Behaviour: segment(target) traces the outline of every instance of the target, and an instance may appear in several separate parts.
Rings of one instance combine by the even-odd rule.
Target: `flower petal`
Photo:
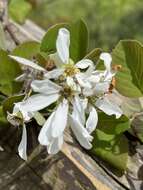
[[[63,63],[67,63],[69,59],[69,51],[70,39],[70,35],[69,31],[65,28],[61,28],[58,33],[58,35],[56,43],[57,52],[59,56],[63,62]]]
[[[48,146],[47,145],[47,150],[49,154],[54,154],[58,153],[61,149],[63,144],[63,135],[62,135],[58,137],[53,139],[52,143]]]
[[[41,110],[45,108],[56,101],[58,100],[56,99],[58,99],[60,95],[58,94],[45,95],[41,94],[35,94],[37,95],[33,95],[25,101],[23,103],[22,101],[21,110],[29,112],[32,112]]]
[[[23,125],[23,129],[21,142],[20,143],[18,147],[18,151],[19,155],[23,160],[27,160],[27,136],[26,127],[27,126]]]
[[[100,59],[104,61],[104,65],[105,65],[107,71],[111,71],[111,66],[112,58],[110,54],[108,53],[101,53],[100,58]]]
[[[91,60],[87,59],[84,59],[80,61],[75,64],[77,68],[78,67],[80,69],[86,69],[88,67],[93,65],[93,62]]]
[[[45,69],[37,64],[36,64],[33,62],[27,59],[21,57],[9,55],[9,57],[13,59],[23,65],[31,67],[34,69],[41,71],[47,71]]]
[[[53,112],[49,117],[40,131],[38,138],[39,143],[42,145],[48,146],[50,143],[52,139],[51,135],[52,127],[52,123],[54,120],[54,116],[55,112]]]
[[[96,110],[92,105],[91,110],[89,114],[89,116],[86,123],[86,128],[90,135],[93,131],[94,131],[97,125],[98,121],[98,115]]]
[[[61,136],[67,124],[68,109],[69,108],[68,103],[68,102],[65,98],[59,105],[56,111],[55,110],[54,120],[52,124],[52,137],[56,138],[57,137]]]
[[[34,92],[37,92],[49,95],[52,94],[59,93],[59,92],[61,89],[62,88],[55,83],[47,79],[44,80],[34,80],[31,84],[31,86]]]
[[[107,80],[107,82],[100,82],[95,85],[94,90],[94,94],[98,96],[100,95],[104,95],[103,94],[108,92],[109,90],[110,84]]]
[[[75,119],[74,116],[69,116],[69,123],[75,136],[81,145],[82,146],[87,149],[91,149],[92,147],[92,146],[91,142],[93,138],[90,135],[84,126]]]
[[[57,69],[53,69],[53,70],[48,72],[44,74],[44,77],[48,79],[56,79],[61,75],[63,74],[64,70],[65,69],[59,68]]]
[[[78,96],[77,95],[74,99],[73,104],[73,111],[72,116],[83,125],[85,124],[85,115],[84,106],[82,102]]]
[[[123,113],[119,106],[114,103],[110,100],[109,100],[108,96],[106,96],[97,100],[95,105],[104,112],[108,115],[116,115],[117,120]]]

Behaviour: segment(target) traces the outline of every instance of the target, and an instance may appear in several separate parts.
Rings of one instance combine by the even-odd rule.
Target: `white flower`
[[[20,103],[15,103],[13,110],[13,113],[8,115],[9,117],[8,121],[12,123],[10,124],[17,125],[22,125],[22,137],[20,143],[18,147],[18,153],[20,157],[24,160],[27,160],[27,134],[26,129],[25,122],[27,122],[32,118],[34,114],[31,112],[26,112],[23,108],[22,110],[21,104],[22,106],[23,102],[18,102]]]
[[[34,95],[29,98],[24,102],[22,104],[21,109],[22,107],[22,112],[24,111],[28,113],[31,112],[35,112],[43,109],[47,107],[51,104],[55,102],[59,103],[56,109],[55,109],[47,120],[42,128],[38,138],[40,143],[41,144],[47,146],[48,153],[50,154],[54,154],[58,152],[61,148],[63,143],[63,133],[66,127],[67,126],[71,126],[72,129],[80,144],[84,147],[88,149],[91,148],[92,144],[91,146],[92,136],[89,134],[95,129],[97,122],[97,113],[94,117],[93,115],[93,111],[95,113],[96,111],[93,107],[90,113],[89,111],[89,116],[87,120],[87,122],[85,118],[85,110],[83,104],[81,100],[78,96],[78,92],[73,89],[67,89],[68,87],[69,86],[63,87],[58,85],[47,79],[43,80],[37,80],[33,81],[31,85],[33,90],[34,91],[40,93],[35,95]],[[67,90],[72,90],[69,93],[69,95]],[[72,109],[72,114],[70,110],[70,109]]]

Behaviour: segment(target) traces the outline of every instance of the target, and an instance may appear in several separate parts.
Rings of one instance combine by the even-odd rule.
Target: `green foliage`
[[[118,64],[122,66],[121,70],[117,73],[116,77],[117,81],[117,85],[116,87],[119,92],[125,96],[132,97],[139,97],[143,96],[143,74],[142,76],[143,68],[143,47],[139,42],[130,40],[124,40],[119,42],[113,51],[112,55],[113,57],[113,65],[115,64],[119,65]]]
[[[19,64],[15,62],[8,57],[8,53],[2,50],[0,50],[0,69],[1,67],[0,72],[0,92],[1,92],[6,95],[11,95],[17,92],[20,89],[17,89],[17,84],[14,80],[17,76],[21,74],[21,70]]]
[[[18,46],[13,50],[12,55],[14,55],[29,59],[31,59],[37,55],[40,51],[40,43],[33,41],[29,41],[31,42],[26,42]]]
[[[75,62],[80,60],[81,59],[86,55],[88,43],[88,32],[87,28],[85,24],[82,20],[80,20],[76,22],[68,25],[69,24],[59,24],[52,27],[48,30],[43,39],[41,45],[41,51],[48,52],[55,52],[56,50],[56,41],[59,28],[65,27],[66,28],[70,31],[71,38],[70,39],[70,56]]]
[[[9,13],[12,19],[16,21],[17,22],[22,23],[24,22],[26,17],[30,11],[31,10],[31,6],[27,1],[23,0],[11,0],[9,4]]]
[[[105,140],[105,134],[104,136],[104,140],[102,140],[103,134],[99,132],[98,133],[98,129],[97,132],[95,135],[93,143],[93,147],[91,151],[94,154],[98,156],[102,159],[107,162],[114,167],[120,170],[120,171],[124,171],[125,170],[127,166],[128,156],[128,142],[126,138],[122,135],[117,136],[117,137],[110,140],[108,137]]]
[[[107,115],[103,113],[99,113],[99,120],[97,128],[95,132],[94,133],[93,147],[91,152],[102,158],[104,160],[111,164],[112,166],[120,170],[125,170],[126,168],[127,161],[128,157],[128,144],[127,139],[123,136],[123,132],[124,132],[130,128],[130,123],[127,117],[123,116],[121,118],[117,119],[113,116],[107,116]]]

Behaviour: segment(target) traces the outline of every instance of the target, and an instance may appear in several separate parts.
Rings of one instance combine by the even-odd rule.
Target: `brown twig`
[[[20,43],[13,31],[11,27],[11,25],[9,21],[8,12],[8,1],[6,0],[0,0],[0,19],[4,27],[4,31],[5,29],[9,34],[17,46],[18,45],[20,44]]]

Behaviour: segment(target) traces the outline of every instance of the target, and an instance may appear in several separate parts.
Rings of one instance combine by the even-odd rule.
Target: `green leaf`
[[[18,88],[17,90],[16,82],[14,80],[17,76],[21,74],[21,70],[19,64],[14,61],[8,57],[8,53],[2,50],[0,50],[0,92],[1,92],[6,95],[11,95],[17,92]]]
[[[139,97],[143,96],[143,51],[143,46],[139,42],[132,40],[124,40],[119,42],[113,51],[112,55],[113,57],[113,65],[118,65],[118,64],[122,66],[121,70],[117,73],[116,78],[117,82],[116,83],[116,87],[119,92],[123,95],[129,97]]]
[[[24,97],[24,95],[18,95],[16,96],[12,96],[6,99],[3,103],[3,111],[6,116],[7,114],[7,112],[12,113],[13,109],[14,103],[22,101]]]
[[[48,52],[56,52],[56,41],[59,29],[64,27],[68,29],[70,32],[70,58],[71,58],[76,62],[83,58],[86,55],[88,43],[88,32],[87,28],[85,24],[82,20],[80,20],[76,22],[71,24],[61,23],[63,24],[58,24],[50,28],[45,35],[42,41],[41,46],[41,51]]]
[[[115,116],[109,116],[101,112],[97,115],[99,115],[99,119],[97,128],[93,134],[94,138],[93,143],[93,147],[91,151],[94,155],[95,154],[105,161],[112,165],[114,167],[120,170],[125,170],[127,162],[128,156],[128,143],[126,139],[123,135],[123,131],[124,132],[130,128],[130,123],[128,118],[124,116],[123,116],[118,119],[115,118]]]
[[[31,42],[26,42],[18,46],[13,50],[12,55],[14,55],[29,59],[31,59],[37,55],[40,51],[40,43],[33,41],[29,41]]]
[[[3,107],[1,105],[0,107],[0,127],[5,126],[7,123],[8,125],[8,122],[4,115],[3,111]]]
[[[56,50],[56,41],[59,29],[64,27],[65,28],[69,29],[69,25],[65,23],[60,23],[62,24],[57,24],[49,28],[42,40],[40,50],[46,52],[55,52]]]
[[[30,11],[32,7],[31,7],[30,3],[26,2],[28,1],[22,0],[11,0],[9,4],[9,13],[11,17],[11,18],[17,22],[22,23],[25,21],[26,17]]]
[[[6,50],[6,41],[4,32],[3,27],[1,21],[0,24],[0,49]]]
[[[128,142],[126,138],[122,135],[116,136],[117,137],[109,141],[104,141],[100,135],[95,135],[95,137],[93,143],[93,147],[91,151],[93,155],[94,154],[98,156],[102,159],[110,164],[113,168],[117,168],[118,170],[123,171],[125,170],[127,166],[128,156]]]
[[[99,121],[98,124],[97,129],[99,129],[105,133],[111,135],[115,136],[120,134],[126,131],[130,128],[130,123],[129,119],[125,116],[122,116],[118,119],[115,118],[115,116],[109,116],[105,114],[102,112],[101,111],[98,115],[99,119],[98,117]]]
[[[102,54],[102,49],[98,48],[96,48],[93,50],[84,57],[91,60],[95,63],[97,63],[97,62],[99,59],[101,52]]]

